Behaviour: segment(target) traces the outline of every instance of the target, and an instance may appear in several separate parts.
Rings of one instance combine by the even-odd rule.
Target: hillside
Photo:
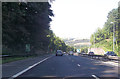
[[[96,45],[91,45],[91,48],[94,48],[94,46],[97,48],[102,48],[105,52],[109,51],[113,51],[113,40],[111,39],[106,39],[100,42],[95,44]],[[115,44],[114,50],[115,48],[114,52],[118,55],[118,48]]]
[[[79,48],[89,46],[91,45],[89,41],[91,40],[87,39],[84,39],[72,38],[67,38],[62,40],[68,45],[72,46],[76,48]]]
[[[106,22],[104,24],[103,28],[97,28],[97,30],[91,35],[90,40],[90,41],[92,45],[93,48],[94,46],[98,48],[101,48],[105,51],[113,51],[117,54],[119,54],[120,52],[120,30],[118,29],[119,25],[117,24],[120,24],[118,16],[115,15],[118,15],[118,8],[111,10],[108,14],[108,16]],[[116,22],[117,21],[119,22]]]

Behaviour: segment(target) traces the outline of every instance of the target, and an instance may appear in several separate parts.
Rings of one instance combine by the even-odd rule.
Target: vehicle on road
[[[117,54],[116,56],[115,52],[111,51],[107,51],[107,53],[106,51],[104,55],[106,59],[107,58],[117,59]]]
[[[105,56],[118,56],[114,53],[116,52],[111,51],[107,51],[104,55]]]
[[[84,52],[81,52],[80,55],[82,56],[86,56],[88,54]]]
[[[62,56],[63,54],[62,50],[57,50],[56,55],[57,56]]]
[[[66,54],[66,52],[62,52],[65,54]]]
[[[76,52],[77,53],[73,53],[74,56],[77,56],[80,55]]]
[[[85,52],[81,52],[80,55],[87,54]]]
[[[73,51],[69,51],[69,55],[73,55]]]
[[[91,55],[94,55],[94,52],[90,52],[87,54]]]
[[[79,53],[82,55],[83,54],[87,54],[84,52]]]

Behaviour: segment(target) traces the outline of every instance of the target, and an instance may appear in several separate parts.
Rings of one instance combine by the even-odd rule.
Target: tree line
[[[53,17],[54,15],[51,9],[51,4],[47,2],[26,2],[28,3],[20,2],[3,2],[2,5],[2,44],[3,54],[18,55],[26,55],[41,54],[41,52],[39,51],[49,52],[47,51],[51,52],[59,49],[65,51],[75,50],[73,49],[75,48],[66,45],[60,38],[55,36],[55,35],[50,28],[50,22],[53,20],[49,17],[51,16]],[[26,51],[26,45],[29,45],[30,51]]]
[[[97,31],[93,33],[90,38],[90,41],[92,45],[100,42],[106,40],[112,40],[113,42],[113,33],[114,31],[114,36],[115,40],[114,43],[117,49],[117,53],[120,47],[120,26],[119,28],[120,24],[119,26],[120,22],[120,12],[119,8],[117,8],[112,10],[108,13],[107,20],[104,25],[103,28],[99,28],[96,30]]]

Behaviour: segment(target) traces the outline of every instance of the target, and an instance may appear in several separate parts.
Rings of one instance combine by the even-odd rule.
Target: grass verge
[[[21,60],[29,58],[35,57],[37,56],[30,56],[26,57],[12,57],[2,58],[2,61],[1,59],[0,64],[3,64],[15,61]]]
[[[29,58],[34,58],[35,57],[47,55],[52,54],[50,53],[46,53],[44,54],[37,55],[25,56],[20,56],[14,57],[16,56],[12,57],[8,57],[0,59],[0,64],[3,64],[15,61],[22,60]]]
[[[95,46],[97,48],[102,48],[105,52],[109,51],[113,51],[113,40],[111,38],[109,41],[105,40],[98,42],[100,43],[96,43],[96,44],[91,46],[91,48]],[[118,53],[119,51],[117,46],[115,44],[114,48],[114,52],[120,57],[120,54]]]

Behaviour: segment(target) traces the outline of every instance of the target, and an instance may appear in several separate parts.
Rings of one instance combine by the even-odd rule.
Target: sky
[[[52,18],[53,21],[49,24],[51,25],[50,28],[52,29],[56,36],[60,37],[61,38],[76,38],[85,39],[89,39],[92,33],[93,34],[99,26],[99,28],[102,28],[104,24],[107,20],[107,16],[109,12],[113,9],[118,7],[118,3],[120,0],[56,0],[50,5],[52,5],[51,9],[52,9],[55,16],[53,17]]]

